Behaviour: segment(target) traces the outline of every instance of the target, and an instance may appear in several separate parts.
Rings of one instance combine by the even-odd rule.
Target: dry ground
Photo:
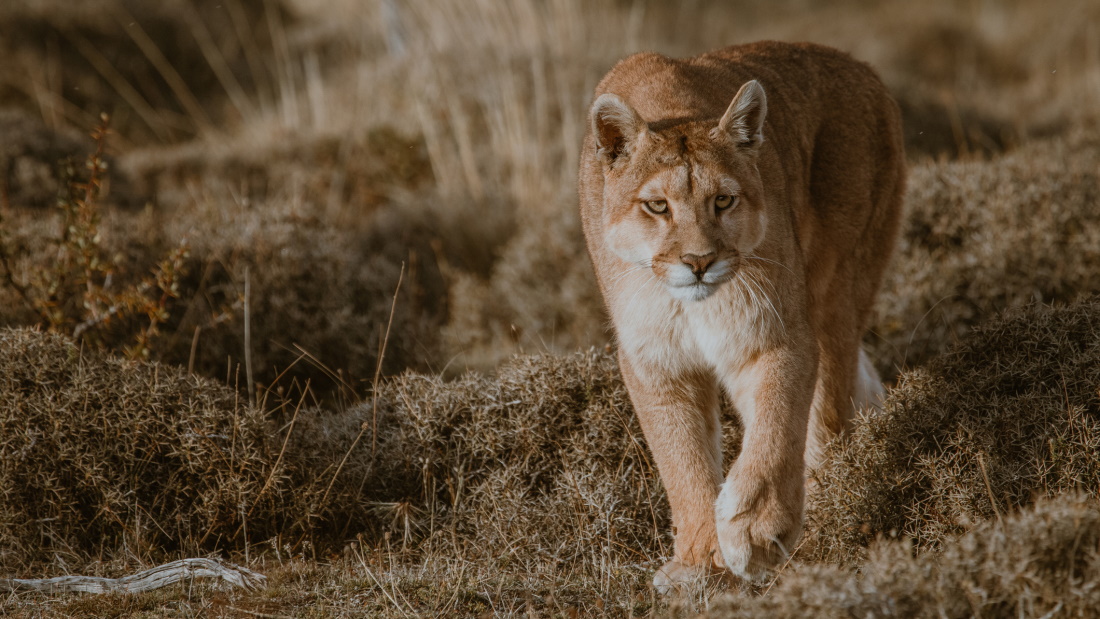
[[[892,4],[793,0],[720,3],[443,0],[171,0],[15,1],[0,10],[0,293],[0,576],[121,575],[174,557],[212,554],[250,565],[271,578],[267,590],[246,595],[197,584],[134,596],[6,595],[0,613],[16,616],[645,616],[709,611],[713,616],[1085,616],[1100,603],[1100,459],[1100,265],[1100,5],[1086,0]],[[655,599],[647,581],[670,551],[667,505],[619,378],[574,210],[577,156],[590,90],[617,58],[642,48],[678,55],[762,37],[836,45],[873,64],[902,104],[911,170],[903,237],[866,342],[882,372],[896,381],[884,413],[865,420],[817,472],[803,544],[774,581],[724,594],[710,588],[678,600]],[[103,111],[112,119],[102,153],[88,136]],[[736,453],[738,430],[729,417],[726,454]]]

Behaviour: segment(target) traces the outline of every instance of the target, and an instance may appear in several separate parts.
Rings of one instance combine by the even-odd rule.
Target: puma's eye
[[[668,205],[666,200],[652,200],[650,201],[645,201],[644,205],[646,209],[655,214],[665,214],[668,210]]]
[[[739,197],[728,195],[718,195],[715,199],[715,208],[720,211],[728,209],[736,205],[739,201]]]

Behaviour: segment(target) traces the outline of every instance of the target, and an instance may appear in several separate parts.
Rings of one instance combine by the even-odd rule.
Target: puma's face
[[[703,300],[736,275],[742,255],[750,255],[763,238],[766,220],[759,177],[750,155],[740,154],[729,140],[716,139],[703,130],[648,134],[622,170],[610,169],[605,179],[605,238],[608,248],[623,260],[649,269],[675,298],[685,301]]]
[[[763,123],[766,106],[763,89],[753,80],[741,89],[720,121],[690,121],[664,127],[648,124],[624,101],[611,93],[601,96],[593,106],[592,119],[598,149],[603,160],[604,182],[603,218],[606,246],[622,260],[650,270],[674,297],[685,302],[705,299],[726,282],[736,277],[742,258],[750,255],[763,240],[767,223],[762,186],[755,162],[763,139]]]

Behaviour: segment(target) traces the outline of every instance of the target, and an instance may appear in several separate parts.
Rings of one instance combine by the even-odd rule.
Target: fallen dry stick
[[[205,558],[187,558],[162,565],[131,575],[116,579],[86,576],[65,576],[47,579],[0,579],[0,592],[28,591],[106,593],[134,593],[153,590],[187,579],[202,578],[218,578],[234,586],[252,590],[260,588],[267,581],[264,575],[236,565]]]

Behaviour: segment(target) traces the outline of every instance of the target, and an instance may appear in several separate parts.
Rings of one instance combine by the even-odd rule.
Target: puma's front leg
[[[655,574],[654,585],[663,594],[716,572],[718,549],[713,508],[722,475],[721,432],[718,415],[719,410],[718,385],[712,373],[702,369],[671,375],[666,371],[649,371],[630,362],[626,355],[620,353],[620,364],[625,381],[649,447],[653,454],[671,506],[674,540],[674,558]]]
[[[784,560],[793,549],[801,530],[804,496],[804,453],[810,408],[814,392],[817,361],[816,346],[810,338],[807,344],[778,348],[759,356],[737,376],[727,377],[727,383],[745,428],[741,453],[731,468],[715,505],[716,530],[725,567],[742,578],[757,579]]]

